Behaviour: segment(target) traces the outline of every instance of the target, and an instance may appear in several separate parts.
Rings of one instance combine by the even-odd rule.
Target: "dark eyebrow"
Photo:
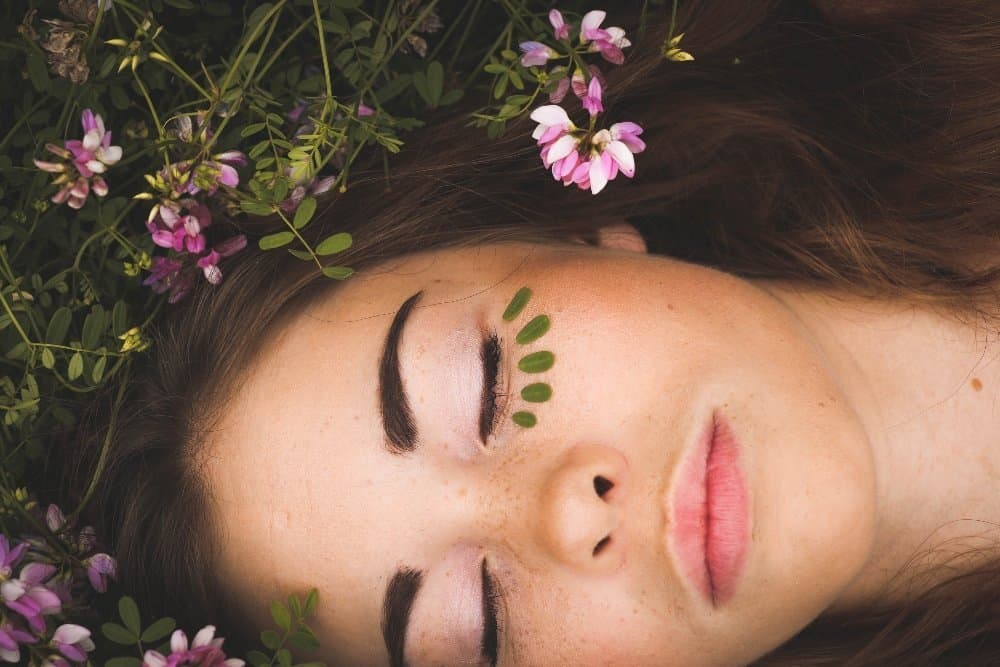
[[[413,603],[422,583],[423,571],[404,568],[396,571],[386,589],[383,601],[382,620],[382,634],[390,659],[390,667],[407,667],[404,655],[406,631]]]
[[[404,455],[415,450],[417,446],[417,435],[415,421],[401,378],[399,356],[399,345],[408,316],[422,295],[422,290],[410,297],[403,303],[395,315],[387,334],[379,365],[379,383],[378,388],[381,418],[385,435],[384,445],[389,452],[396,455]]]

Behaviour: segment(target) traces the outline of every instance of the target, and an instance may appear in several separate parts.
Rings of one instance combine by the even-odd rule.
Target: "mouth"
[[[668,547],[685,578],[702,597],[714,607],[724,604],[734,596],[745,565],[749,545],[750,525],[748,494],[745,472],[742,467],[738,441],[724,416],[715,412],[704,426],[697,442],[681,465],[669,503],[670,529],[668,533]]]

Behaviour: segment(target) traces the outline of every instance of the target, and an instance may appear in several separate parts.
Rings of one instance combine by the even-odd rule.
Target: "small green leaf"
[[[240,132],[240,136],[244,138],[251,136],[260,132],[264,130],[266,126],[265,123],[254,123],[244,127]]]
[[[292,667],[292,656],[290,651],[286,648],[281,648],[276,654],[278,661],[279,667]]]
[[[258,245],[261,250],[268,250],[284,246],[295,239],[294,233],[287,231],[282,231],[259,238]]]
[[[339,280],[343,280],[353,275],[354,271],[352,268],[340,266],[332,266],[328,267],[324,267],[322,271],[327,277]]]
[[[50,83],[45,59],[39,49],[29,52],[27,59],[27,67],[29,78],[32,84],[36,90],[43,93],[48,91]]]
[[[549,351],[539,351],[527,355],[518,361],[518,368],[522,371],[528,373],[539,373],[550,369],[554,362],[554,354]]]
[[[288,249],[288,252],[299,259],[307,261],[311,261],[313,259],[313,255],[306,251],[293,249]]]
[[[266,204],[250,200],[241,200],[240,205],[241,209],[245,212],[253,215],[264,216],[272,214],[274,209],[271,205]]]
[[[318,603],[318,589],[312,588],[306,598],[304,613],[304,616],[309,617],[315,613]]]
[[[104,663],[104,667],[142,667],[142,662],[138,657],[130,656],[111,658]]]
[[[324,256],[339,253],[351,247],[352,243],[352,238],[350,234],[345,232],[336,233],[324,239],[316,246],[315,251],[317,255]]]
[[[50,369],[54,368],[55,364],[55,358],[53,353],[50,348],[46,347],[42,349],[41,356],[41,360],[42,364],[45,368]]]
[[[522,389],[521,396],[524,400],[537,403],[546,401],[550,399],[552,394],[552,389],[547,383],[534,383],[528,385]]]
[[[117,623],[108,622],[101,625],[102,634],[109,640],[116,643],[127,646],[135,644],[139,638],[132,634],[128,629]]]
[[[426,77],[428,93],[432,101],[432,106],[437,106],[440,100],[443,91],[444,75],[443,67],[439,61],[433,61],[428,65]]]
[[[119,336],[125,333],[129,328],[127,314],[127,305],[125,301],[120,300],[115,303],[112,312],[112,327],[114,336]]]
[[[63,343],[66,337],[72,318],[72,311],[66,307],[61,307],[56,310],[48,324],[46,335],[46,342],[59,345]]]
[[[82,343],[85,348],[92,349],[97,347],[104,332],[106,320],[103,308],[99,305],[95,305],[85,319],[82,331]]]
[[[516,336],[516,342],[519,344],[526,344],[535,341],[547,332],[550,326],[550,319],[545,315],[538,315],[525,325]]]
[[[141,641],[144,643],[151,643],[156,642],[170,634],[176,628],[176,623],[174,619],[170,617],[165,617],[156,621],[148,627],[141,635]]]
[[[289,635],[289,642],[297,648],[306,650],[318,648],[320,644],[316,637],[308,633],[300,631],[298,631]]]
[[[270,608],[272,618],[277,626],[281,629],[287,632],[291,626],[291,616],[288,609],[281,602],[273,601]]]
[[[80,352],[76,352],[72,356],[69,363],[67,372],[69,380],[75,380],[82,375],[84,365],[82,356]]]
[[[265,647],[272,650],[276,650],[282,643],[279,634],[272,630],[268,630],[260,633],[260,638]]]
[[[534,414],[526,411],[521,411],[513,413],[512,420],[519,425],[526,428],[530,428],[536,425],[537,420]]]
[[[95,383],[100,383],[103,377],[108,358],[107,356],[100,356],[96,361],[92,370],[91,376]]]
[[[298,597],[291,593],[288,598],[288,607],[291,612],[297,619],[302,617],[302,610],[301,603],[298,598]]]
[[[317,207],[317,200],[313,197],[306,197],[301,202],[295,212],[293,221],[293,225],[297,230],[303,227],[312,219]]]
[[[269,666],[271,662],[270,658],[262,652],[254,650],[247,653],[247,661],[254,667],[258,667]]]
[[[141,620],[138,607],[134,600],[128,596],[123,596],[119,601],[118,607],[121,618],[126,628],[136,637],[141,636]]]
[[[505,310],[502,316],[504,321],[512,321],[523,309],[530,299],[532,293],[530,289],[526,287],[521,287],[516,293]]]

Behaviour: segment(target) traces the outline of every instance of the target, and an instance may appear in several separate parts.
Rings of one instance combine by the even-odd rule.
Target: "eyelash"
[[[484,635],[481,650],[483,656],[490,661],[491,667],[497,667],[499,654],[499,647],[502,646],[505,629],[502,621],[503,615],[498,612],[503,603],[503,596],[502,591],[498,589],[498,584],[489,571],[486,559],[481,564],[483,587],[482,593],[483,607],[488,632]]]
[[[497,334],[494,329],[484,342],[481,353],[484,372],[484,391],[480,422],[480,436],[485,446],[488,436],[493,434],[505,408],[505,403],[498,405],[498,399],[505,399],[507,395],[500,390],[500,372],[502,357],[502,346]]]

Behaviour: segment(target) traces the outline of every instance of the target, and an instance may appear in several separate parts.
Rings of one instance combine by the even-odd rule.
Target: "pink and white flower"
[[[596,76],[591,79],[587,90],[587,94],[582,98],[582,105],[589,113],[592,117],[604,111],[602,103],[602,88],[599,80]]]
[[[142,663],[143,667],[181,667],[197,665],[199,667],[244,667],[244,661],[236,658],[227,659],[222,650],[223,638],[214,638],[215,626],[208,625],[201,629],[196,635],[189,647],[187,636],[182,630],[175,630],[171,637],[170,647],[171,651],[167,657],[155,650],[148,650],[144,655]]]
[[[106,130],[102,117],[88,108],[83,111],[81,118],[84,134],[83,140],[66,140],[63,147],[52,143],[46,144],[46,149],[61,159],[57,162],[34,160],[35,166],[44,171],[60,174],[53,183],[61,187],[50,199],[57,204],[67,203],[71,208],[80,209],[86,201],[89,192],[93,191],[96,196],[103,197],[108,194],[108,186],[101,174],[121,159],[123,152],[120,146],[111,145],[111,132]]]
[[[569,27],[565,22],[563,17],[560,11],[556,9],[552,9],[549,13],[549,20],[553,28],[556,39],[565,40],[569,38]]]
[[[5,662],[19,664],[21,659],[20,650],[20,645],[37,643],[37,637],[20,627],[16,626],[10,621],[0,622],[0,662]]]
[[[94,642],[90,638],[92,633],[87,628],[74,624],[62,624],[56,629],[51,640],[51,644],[65,659],[77,663],[81,663],[87,661],[87,653],[96,649]]]
[[[534,41],[527,41],[519,44],[519,48],[522,50],[523,54],[520,61],[522,65],[526,67],[535,66],[543,66],[550,59],[560,56],[554,49],[540,42]]]
[[[591,43],[587,51],[594,52],[599,52],[604,59],[618,65],[624,63],[624,56],[622,49],[631,46],[631,42],[625,38],[625,30],[619,27],[600,28],[606,16],[606,12],[599,10],[593,10],[584,15],[581,23],[580,44]]]

